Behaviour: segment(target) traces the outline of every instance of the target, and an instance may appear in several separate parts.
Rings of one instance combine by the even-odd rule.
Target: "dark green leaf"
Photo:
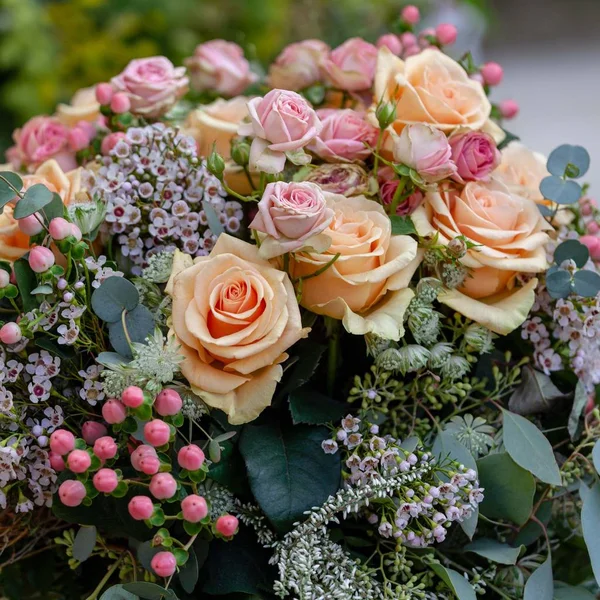
[[[559,265],[564,261],[569,259],[574,261],[577,267],[581,268],[586,264],[589,258],[589,251],[587,247],[577,240],[571,239],[563,242],[557,247],[554,253],[554,261]]]
[[[417,233],[411,217],[404,217],[397,215],[391,215],[390,218],[392,225],[392,235],[409,235]]]
[[[472,455],[466,447],[458,441],[449,433],[442,431],[437,436],[432,449],[433,455],[437,456],[439,463],[448,457],[470,469],[477,470],[477,465],[475,460]]]
[[[125,590],[123,586],[119,584],[111,587],[107,590],[100,596],[100,600],[139,600],[139,597]]]
[[[487,456],[477,461],[480,485],[485,489],[483,503],[479,505],[481,514],[493,519],[502,518],[522,526],[527,521],[532,509],[535,490],[535,482],[533,476],[529,472],[517,465],[507,453],[500,453]]]
[[[552,562],[549,556],[544,563],[537,568],[529,578],[525,586],[523,600],[553,600],[554,588],[552,566]]]
[[[177,600],[177,597],[172,589],[167,589],[157,584],[145,582],[135,582],[124,584],[123,587],[126,591],[134,593],[142,599],[147,600]]]
[[[54,340],[50,338],[43,337],[39,338],[35,338],[35,345],[50,352],[52,354],[66,360],[72,360],[75,356],[75,351],[72,347],[64,345],[60,345]]]
[[[94,550],[96,543],[97,532],[95,526],[82,526],[78,531],[74,539],[72,550],[73,557],[80,562],[87,560]]]
[[[52,200],[44,209],[44,215],[46,219],[47,224],[53,219],[59,217],[63,217],[64,213],[64,204],[62,199],[59,194],[53,192]]]
[[[466,546],[464,551],[473,552],[489,560],[500,564],[509,565],[515,565],[520,553],[525,547],[521,546],[514,548],[504,543],[499,542],[495,539],[483,538],[479,538]]]
[[[321,393],[304,386],[289,394],[289,405],[294,424],[307,424],[318,425],[338,421],[348,412],[348,406],[340,402],[336,401]]]
[[[318,105],[322,103],[325,97],[326,90],[324,84],[315,84],[303,90],[303,95],[314,105]]]
[[[564,269],[558,269],[547,275],[546,280],[546,287],[551,297],[555,299],[567,297],[571,292],[571,273]]]
[[[139,293],[134,284],[122,277],[113,276],[106,279],[99,288],[94,291],[92,295],[91,302],[92,308],[97,316],[104,321],[111,323],[120,321],[123,310],[132,311],[139,305]]]
[[[577,182],[570,180],[564,180],[554,175],[551,175],[544,178],[540,185],[540,190],[544,198],[551,200],[559,204],[572,204],[578,201],[582,193],[582,188]]]
[[[154,331],[155,323],[152,313],[143,305],[138,305],[136,308],[126,314],[125,320],[125,324],[131,342],[143,343],[150,334]],[[128,358],[132,357],[131,351],[123,325],[121,321],[109,324],[109,338],[112,346],[118,353]]]
[[[558,401],[565,399],[568,396],[562,393],[553,383],[550,377],[528,365],[522,368],[521,378],[522,382],[520,386],[514,391],[509,401],[509,409],[514,413],[524,416],[548,412],[554,409]]]
[[[543,482],[558,486],[563,483],[551,444],[541,431],[531,422],[526,418],[503,409],[503,418],[504,422],[503,437],[505,448],[515,462],[522,467],[530,472]]]
[[[162,551],[162,547],[153,547],[150,540],[145,542],[141,543],[137,546],[137,557],[140,563],[146,570],[151,571],[151,562],[154,556],[161,551]]]
[[[315,506],[319,506],[339,488],[341,471],[339,454],[327,455],[322,451],[321,442],[328,437],[329,432],[324,428],[304,426],[286,427],[277,422],[272,422],[262,425],[250,425],[245,427],[242,434],[239,447],[246,464],[250,484],[253,494],[266,515],[279,531],[288,531],[294,522],[302,519],[304,512]]]
[[[44,184],[35,184],[26,190],[23,198],[16,203],[13,215],[16,220],[21,219],[31,215],[39,211],[51,202],[53,198],[53,194]]]
[[[34,310],[38,305],[36,298],[31,293],[37,286],[37,282],[36,275],[30,267],[28,262],[25,258],[21,258],[14,262],[14,267],[15,276],[21,297],[24,311],[27,312]]]
[[[290,393],[306,383],[310,380],[318,366],[323,353],[326,347],[311,340],[305,340],[294,346],[294,355],[291,360],[295,360],[292,366],[287,370],[280,394],[283,395]]]
[[[214,235],[218,237],[222,233],[225,231],[224,227],[221,223],[214,207],[209,201],[203,200],[202,203],[202,207],[206,217],[208,224],[208,226]]]
[[[502,129],[505,135],[504,139],[502,140],[498,146],[498,149],[501,150],[507,146],[510,142],[520,140],[520,138],[519,137],[503,128]]]
[[[588,400],[588,395],[585,389],[585,386],[581,380],[578,380],[575,390],[574,399],[568,422],[568,431],[572,440],[574,440],[579,436],[580,420]]]
[[[550,173],[557,176],[562,177],[570,166],[575,167],[576,172],[568,175],[575,178],[582,177],[588,171],[590,163],[590,158],[586,149],[580,146],[563,144],[552,151],[547,162],[547,168]]]
[[[590,490],[582,483],[581,492],[587,492],[582,494],[583,506],[581,513],[581,521],[584,540],[586,544],[592,568],[597,582],[600,584],[600,484],[596,484]]]
[[[197,583],[199,575],[199,570],[198,563],[195,552],[192,547],[189,552],[189,556],[187,561],[183,567],[179,570],[179,580],[182,587],[187,593],[192,593]]]
[[[107,367],[127,364],[127,360],[119,354],[114,352],[101,352],[96,358],[96,362],[102,365]]]
[[[559,581],[554,581],[554,600],[596,600],[596,596],[581,586],[574,587]]]
[[[454,592],[458,600],[477,600],[476,594],[473,588],[467,580],[458,572],[448,568],[444,567],[441,564],[433,563],[429,565],[433,571],[440,577],[452,592]]]
[[[22,190],[23,184],[21,177],[16,173],[8,171],[2,171],[0,174],[0,212],[7,203],[15,199],[16,195],[15,191],[12,189],[13,187],[20,191]],[[7,185],[6,179],[11,185]]]
[[[600,290],[600,275],[594,271],[588,270],[580,270],[575,273],[573,277],[573,287],[576,294],[585,297],[595,297]]]

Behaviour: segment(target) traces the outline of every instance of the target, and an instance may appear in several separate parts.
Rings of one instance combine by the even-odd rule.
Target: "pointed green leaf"
[[[520,546],[515,548],[493,539],[485,538],[479,538],[466,546],[464,551],[473,552],[489,560],[500,564],[509,565],[515,565],[518,558],[524,546]]]
[[[430,567],[456,595],[457,600],[477,600],[476,594],[470,583],[458,572],[442,566],[441,564],[434,563],[429,565]]]
[[[600,484],[594,485],[591,489],[586,487],[582,482],[580,491],[583,501],[583,505],[581,513],[581,521],[584,540],[586,544],[592,568],[597,582],[600,586]]]
[[[568,421],[568,431],[572,440],[574,440],[579,437],[580,423],[580,419],[587,403],[588,399],[588,395],[585,389],[585,387],[582,381],[578,380],[575,390],[574,398],[572,407]]]
[[[537,568],[529,578],[525,586],[523,600],[553,600],[554,590],[552,563],[550,555],[544,563]]]
[[[82,526],[78,531],[74,539],[72,550],[73,554],[73,558],[80,562],[83,562],[89,558],[95,548],[97,533],[95,526]]]

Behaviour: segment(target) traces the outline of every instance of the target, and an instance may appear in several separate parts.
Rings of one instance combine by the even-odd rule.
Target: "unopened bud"
[[[392,124],[396,119],[396,105],[389,102],[380,102],[376,109],[376,116],[381,130],[384,130]]]
[[[461,237],[457,237],[449,241],[447,247],[449,255],[455,258],[460,258],[464,256],[467,250],[466,242]]]
[[[225,167],[225,162],[223,158],[219,155],[213,147],[213,149],[207,160],[207,167],[208,171],[220,180],[222,180]]]
[[[237,140],[233,139],[231,146],[231,157],[235,163],[241,166],[245,166],[249,164],[250,146],[246,141]]]

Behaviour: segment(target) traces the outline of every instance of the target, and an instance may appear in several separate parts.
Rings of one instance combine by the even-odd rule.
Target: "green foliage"
[[[416,230],[412,220],[410,217],[403,217],[396,215],[391,215],[390,218],[392,225],[392,235],[407,235],[416,234]]]
[[[23,183],[21,178],[18,174],[7,171],[2,171],[0,174],[0,212],[6,204],[14,199],[16,195],[14,188],[20,191],[23,187]]]
[[[53,194],[44,184],[35,184],[26,190],[21,200],[16,204],[13,215],[15,219],[21,219],[31,215],[41,210],[47,205],[51,203],[53,199]]]
[[[581,523],[583,531],[583,535],[587,548],[592,567],[596,580],[600,585],[600,484],[596,484],[590,489],[581,484],[581,493],[583,501],[583,507],[581,513]]]
[[[537,568],[527,581],[524,592],[524,600],[552,600],[554,592],[552,561],[550,555],[543,564]]]
[[[119,321],[123,311],[132,311],[139,305],[139,293],[135,285],[125,278],[113,276],[105,280],[100,287],[95,290],[91,300],[92,308],[98,317],[107,322],[112,323]]]
[[[123,584],[123,589],[128,592],[132,593],[144,600],[177,600],[177,596],[172,589],[167,589],[157,584],[146,582],[135,582],[131,583]]]
[[[129,358],[133,358],[130,343],[143,343],[147,337],[151,335],[155,327],[155,322],[152,314],[149,309],[142,305],[138,305],[131,311],[126,313],[124,320],[109,324],[109,339],[114,349],[123,356]]]
[[[320,425],[340,420],[349,410],[348,406],[332,399],[316,390],[312,389],[307,386],[303,386],[293,392],[289,396],[289,406],[294,424],[303,424]]]
[[[582,177],[588,171],[590,163],[590,158],[588,153],[584,147],[565,144],[553,150],[547,160],[547,169],[553,175],[561,177],[565,175],[569,177],[576,178]]]
[[[525,546],[513,547],[489,538],[479,538],[466,546],[465,551],[475,553],[493,562],[506,565],[514,565]]]
[[[464,577],[456,571],[452,569],[444,567],[440,564],[430,564],[432,570],[440,577],[452,592],[454,592],[458,600],[476,600],[476,595],[474,589]]]
[[[81,563],[88,559],[92,553],[96,544],[96,540],[97,534],[96,527],[92,526],[83,526],[78,531],[75,537],[72,550],[73,550],[73,557]]]
[[[115,585],[108,589],[100,596],[100,600],[138,600],[138,596],[132,593],[125,590],[123,585]]]
[[[589,251],[587,247],[577,240],[566,240],[557,247],[554,253],[554,259],[555,263],[560,264],[564,261],[570,259],[574,261],[577,267],[582,268],[587,262],[589,258]]]

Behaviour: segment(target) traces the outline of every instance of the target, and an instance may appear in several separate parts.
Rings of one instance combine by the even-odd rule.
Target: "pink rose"
[[[378,175],[380,190],[380,194],[384,205],[388,205],[392,204],[394,196],[399,184],[399,180],[391,167],[384,167],[379,170]],[[423,193],[419,190],[417,190],[398,205],[395,213],[400,216],[407,216],[413,213],[416,208],[421,204],[424,198]]]
[[[457,168],[455,178],[458,182],[487,180],[492,171],[497,167],[500,162],[501,156],[492,137],[488,134],[476,131],[452,135],[449,140],[452,151],[452,158]]]
[[[220,39],[215,39],[197,46],[193,56],[184,61],[190,73],[192,86],[198,91],[213,90],[225,96],[233,96],[241,94],[249,85],[257,80],[257,76],[251,72],[249,63],[245,58],[242,48],[236,44]]]
[[[369,193],[369,175],[359,164],[340,163],[338,164],[322,164],[310,170],[304,180],[315,183],[324,191],[349,197]]]
[[[167,57],[158,56],[132,60],[121,74],[112,78],[111,82],[115,91],[127,94],[131,104],[131,112],[145,117],[156,118],[167,112],[187,92],[189,80],[185,73],[185,67],[175,67]]]
[[[320,81],[321,77],[320,64],[330,51],[329,46],[320,40],[310,39],[289,45],[284,49],[271,66],[269,72],[269,83],[272,88],[286,89],[295,91],[306,88]]]
[[[412,124],[405,127],[399,136],[394,135],[394,146],[393,150],[394,160],[411,168],[418,172],[425,182],[433,183],[454,175],[456,171],[456,166],[452,161],[452,150],[445,134],[441,131],[429,125],[421,124]]]
[[[297,183],[275,182],[267,185],[258,206],[258,213],[250,224],[251,228],[268,235],[261,243],[259,254],[264,258],[268,259],[309,246],[314,249],[318,247],[326,249],[331,241],[325,236],[318,236],[330,223],[333,217],[333,210],[328,207],[323,192],[316,184],[304,182]]]
[[[360,38],[351,38],[332,51],[322,64],[323,69],[332,85],[340,89],[350,91],[357,91],[369,89],[373,85],[378,52],[377,48],[373,45]]]
[[[269,92],[266,96],[254,98],[247,103],[251,121],[240,126],[239,134],[245,136],[255,136],[251,146],[249,165],[251,169],[272,173],[280,173],[285,166],[286,155],[295,154],[294,159],[305,163],[311,161],[302,159],[302,149],[320,133],[322,125],[316,113],[304,98],[295,92],[276,89]]]
[[[331,109],[322,109],[317,111],[317,114],[322,121],[323,127],[320,134],[308,145],[308,149],[327,162],[351,162],[357,160],[364,160],[371,154],[371,150],[365,146],[365,143],[372,147],[376,144],[378,130],[373,126],[365,121],[359,113],[350,109],[339,110]]]
[[[29,120],[24,126],[13,133],[14,146],[7,151],[7,158],[15,169],[27,168],[31,171],[36,169],[42,163],[51,158],[55,159],[65,172],[76,168],[77,164],[74,153],[69,145],[69,129],[53,117],[43,116],[36,116]]]

